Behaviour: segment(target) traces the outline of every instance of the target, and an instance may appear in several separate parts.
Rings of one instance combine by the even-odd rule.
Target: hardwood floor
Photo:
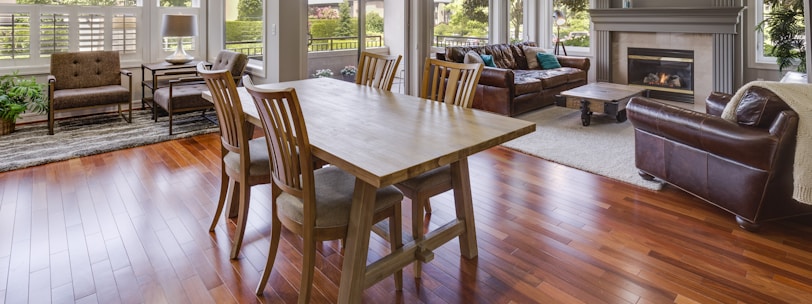
[[[653,192],[498,147],[472,156],[470,166],[480,256],[471,260],[460,257],[457,241],[435,250],[435,259],[424,266],[422,279],[414,280],[411,266],[404,270],[404,291],[396,292],[391,277],[364,291],[366,303],[812,303],[812,225],[809,217],[766,224],[758,235],[738,229],[733,216],[671,187]],[[0,300],[6,303],[284,303],[295,302],[300,279],[301,240],[284,230],[275,268],[262,298],[253,295],[268,249],[269,222],[268,187],[254,187],[245,243],[239,260],[228,259],[233,225],[222,220],[214,234],[207,231],[219,190],[219,137],[211,134],[77,159],[0,174]],[[313,303],[330,303],[336,300],[342,259],[339,242],[324,242],[319,249]],[[451,192],[433,198],[432,225],[452,217]],[[372,234],[370,261],[388,252],[386,242]],[[404,217],[410,216],[407,200],[403,209]]]

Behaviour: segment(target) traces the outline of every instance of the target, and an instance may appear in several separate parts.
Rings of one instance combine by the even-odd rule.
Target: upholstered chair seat
[[[355,180],[354,176],[334,166],[327,166],[314,171],[316,207],[315,228],[322,228],[347,226],[349,222],[349,214],[352,202]],[[298,223],[303,223],[303,201],[299,198],[284,192],[277,198],[278,212]],[[379,212],[400,203],[404,196],[394,187],[385,187],[376,192],[375,211]]]
[[[81,88],[69,90],[58,90],[54,91],[54,97],[53,110],[60,110],[87,107],[104,106],[110,104],[110,100],[127,100],[131,95],[128,89],[120,85],[103,86],[87,88]]]
[[[270,164],[267,149],[265,137],[250,139],[248,143],[250,159],[249,164],[249,169],[248,176],[269,176],[271,172]],[[223,158],[224,163],[227,168],[232,168],[236,171],[240,171],[240,153],[228,152]]]

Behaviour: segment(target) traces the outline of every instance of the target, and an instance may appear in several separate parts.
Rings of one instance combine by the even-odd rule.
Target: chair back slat
[[[359,61],[356,77],[356,83],[367,86],[383,89],[389,91],[396,76],[398,65],[402,58],[402,55],[384,55],[366,52],[362,52]]]
[[[199,63],[197,67],[199,75],[204,79],[210,91],[217,115],[219,123],[222,145],[228,151],[247,155],[248,147],[242,147],[241,142],[247,142],[249,136],[245,127],[245,117],[234,80],[229,70],[208,70],[203,63]]]
[[[451,62],[435,59],[427,58],[425,64],[420,97],[467,108],[472,106],[474,94],[483,68],[482,64],[468,64]]]
[[[245,76],[243,82],[247,90],[251,95],[258,111],[268,145],[273,171],[272,175],[275,184],[283,191],[300,198],[307,204],[314,200],[304,198],[303,195],[314,195],[313,180],[313,170],[311,149],[304,120],[296,91],[292,88],[277,90],[266,90],[255,87]],[[306,206],[304,210],[309,210],[312,206]],[[311,185],[306,190],[303,185]]]

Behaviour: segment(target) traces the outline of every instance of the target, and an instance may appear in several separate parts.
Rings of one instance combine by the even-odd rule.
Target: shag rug
[[[503,144],[503,146],[557,163],[611,178],[649,189],[658,190],[662,189],[662,183],[658,181],[647,181],[641,178],[635,165],[634,154],[634,138],[633,127],[629,121],[618,123],[614,117],[598,113],[593,114],[590,125],[585,127],[581,125],[580,110],[551,106],[515,117],[537,123],[536,131]]]
[[[15,131],[7,135],[0,136],[0,172],[8,171],[63,160],[85,156],[197,135],[219,131],[215,111],[207,111],[204,117],[199,111],[173,115],[173,136],[168,134],[168,118],[164,116],[160,117],[157,123],[151,118],[151,110],[133,110],[133,122],[129,124],[116,113],[95,115],[59,120],[55,122],[54,135],[48,135],[47,122],[17,126]]]

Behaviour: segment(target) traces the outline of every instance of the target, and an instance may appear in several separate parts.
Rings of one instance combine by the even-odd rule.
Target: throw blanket
[[[741,98],[748,88],[752,86],[762,87],[771,91],[786,102],[799,116],[799,121],[793,173],[794,183],[793,198],[801,203],[812,204],[812,84],[790,83],[785,83],[766,81],[754,81],[745,85],[734,94],[724,110],[721,117],[729,121],[736,122],[736,109]]]

